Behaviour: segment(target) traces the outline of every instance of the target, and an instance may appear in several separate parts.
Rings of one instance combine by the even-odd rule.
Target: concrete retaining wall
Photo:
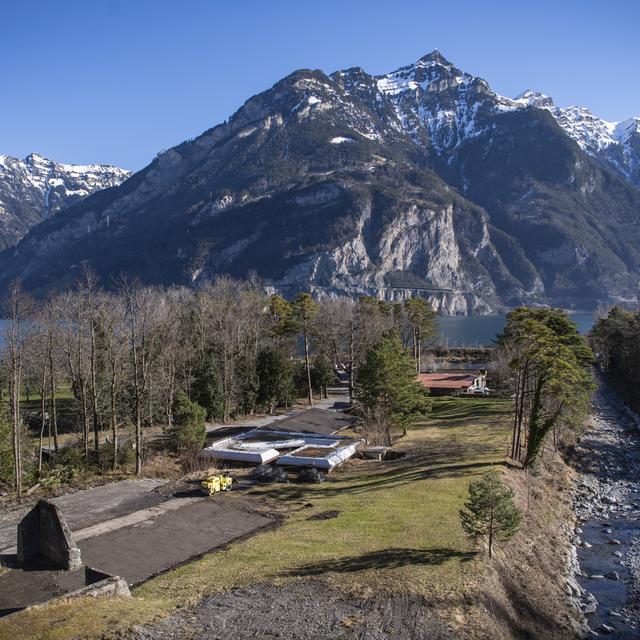
[[[54,600],[69,598],[82,597],[131,597],[130,590],[128,584],[124,578],[117,576],[111,576],[66,594]]]

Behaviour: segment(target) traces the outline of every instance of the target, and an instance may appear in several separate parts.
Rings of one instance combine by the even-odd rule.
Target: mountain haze
[[[223,272],[242,277],[253,269],[287,295],[307,288],[321,295],[355,295],[365,293],[387,298],[408,295],[406,287],[419,285],[450,290],[432,293],[432,300],[444,312],[491,312],[518,304],[549,303],[578,308],[634,299],[640,271],[640,191],[637,187],[638,121],[608,130],[612,143],[597,144],[566,110],[558,110],[546,96],[529,92],[513,100],[494,93],[486,81],[458,70],[437,51],[382,77],[369,75],[359,67],[327,75],[319,70],[298,70],[249,100],[227,121],[167,151],[116,188],[97,192],[37,226],[16,246],[0,255],[0,287],[20,276],[26,288],[37,294],[69,285],[85,264],[91,266],[107,286],[123,271],[150,283],[196,285]]]

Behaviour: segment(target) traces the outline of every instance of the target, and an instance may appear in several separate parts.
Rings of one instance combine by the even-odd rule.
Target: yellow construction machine
[[[233,479],[231,477],[224,475],[215,475],[207,478],[201,482],[201,490],[204,495],[212,495],[221,491],[230,491],[232,488]]]

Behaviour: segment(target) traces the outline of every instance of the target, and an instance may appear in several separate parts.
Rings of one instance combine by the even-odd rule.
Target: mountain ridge
[[[221,272],[242,277],[253,269],[285,293],[307,288],[321,295],[372,295],[397,298],[411,294],[409,289],[391,288],[388,281],[420,281],[452,292],[433,293],[431,300],[443,313],[493,312],[518,304],[557,304],[578,308],[632,298],[640,269],[640,236],[637,230],[640,192],[604,161],[586,152],[563,128],[548,109],[535,108],[494,93],[486,81],[461,71],[436,51],[387,75],[373,76],[356,67],[328,75],[319,70],[297,70],[246,101],[228,120],[165,152],[117,188],[95,194],[34,229],[17,247],[2,254],[0,285],[6,287],[11,278],[22,277],[28,290],[40,293],[67,285],[84,263],[93,267],[107,286],[122,271],[152,283],[197,285]]]

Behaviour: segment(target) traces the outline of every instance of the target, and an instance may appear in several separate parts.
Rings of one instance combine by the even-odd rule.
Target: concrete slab
[[[247,510],[228,501],[223,496],[213,498],[203,498],[191,501],[182,508],[167,511],[152,518],[93,537],[78,542],[85,563],[110,574],[122,576],[131,584],[137,584],[157,574],[206,552],[272,524],[274,519]]]
[[[151,479],[125,480],[64,495],[51,500],[60,508],[69,528],[73,531],[155,505],[165,501],[167,497],[153,491],[165,484],[167,480]],[[0,554],[16,546],[17,525],[29,511],[30,507],[0,513]]]
[[[196,501],[200,501],[205,498],[200,497],[195,498],[177,498],[169,499],[157,505],[99,523],[81,529],[77,529],[73,534],[73,540],[79,541],[104,534],[121,528],[138,524],[163,513],[181,508]],[[4,550],[3,556],[10,556],[18,551],[15,547]]]
[[[326,435],[336,433],[349,427],[355,420],[354,418],[341,412],[315,407],[302,412],[288,417],[279,421],[273,428],[276,429],[291,432],[308,432],[326,434]]]
[[[342,386],[328,389],[328,398],[316,401],[313,408],[294,408],[285,413],[274,415],[267,415],[260,417],[249,417],[230,424],[216,424],[208,425],[206,429],[209,437],[217,438],[219,433],[225,437],[254,428],[264,428],[282,429],[280,423],[285,420],[298,418],[310,411],[319,410],[326,411],[330,413],[341,411],[349,407],[348,396],[348,390]]]

